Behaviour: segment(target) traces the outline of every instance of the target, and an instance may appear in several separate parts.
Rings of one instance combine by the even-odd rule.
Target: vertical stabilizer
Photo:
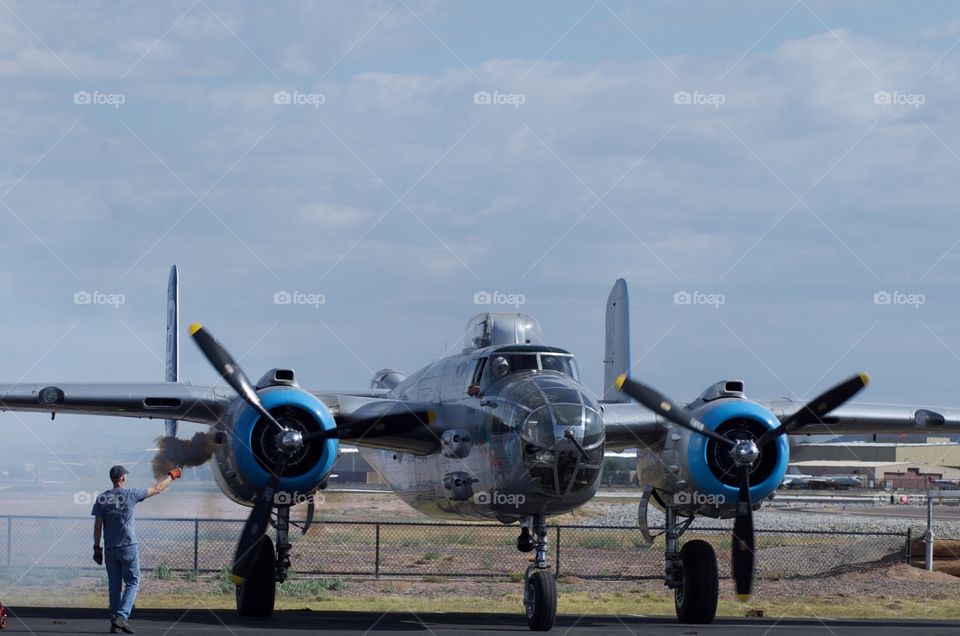
[[[173,265],[170,270],[168,282],[167,294],[165,364],[165,382],[179,382],[179,376],[179,279],[177,266]],[[165,435],[169,437],[176,437],[178,421],[169,419],[165,423]]]
[[[619,393],[614,385],[618,375],[628,372],[631,363],[630,352],[629,300],[626,281],[621,278],[616,280],[607,300],[605,324],[604,379],[604,402],[626,402],[630,399]]]

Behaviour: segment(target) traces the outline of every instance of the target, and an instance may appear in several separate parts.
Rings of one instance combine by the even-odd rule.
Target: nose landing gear
[[[517,541],[518,550],[525,553],[535,549],[533,558],[524,575],[524,603],[528,625],[532,631],[547,631],[552,629],[556,617],[557,597],[555,580],[546,559],[547,535],[544,514],[526,516],[522,521],[522,529]]]

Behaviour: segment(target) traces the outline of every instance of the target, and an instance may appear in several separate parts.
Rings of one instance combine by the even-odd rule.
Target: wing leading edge
[[[213,387],[196,387],[191,385],[175,383],[52,383],[45,384],[17,383],[5,386],[0,392],[0,411],[79,414],[177,420],[213,424],[221,419],[234,396],[230,393]]]
[[[837,408],[819,421],[804,422],[801,428],[796,431],[795,435],[826,434],[841,434],[864,435],[886,433],[894,434],[909,433],[931,435],[960,433],[960,409],[952,408],[929,408],[898,405],[854,404]],[[803,407],[803,403],[783,400],[772,402],[759,402],[782,421]]]

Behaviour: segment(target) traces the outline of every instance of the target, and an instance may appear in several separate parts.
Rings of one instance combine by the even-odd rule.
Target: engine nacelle
[[[279,451],[276,441],[277,430],[239,397],[230,407],[225,418],[214,430],[219,442],[216,448],[213,465],[214,476],[219,487],[231,500],[249,507],[269,483],[272,468],[277,460]],[[334,437],[306,443],[289,458],[279,484],[277,504],[295,504],[303,497],[313,493],[328,478],[338,454],[339,442]],[[305,433],[334,429],[337,423],[325,405],[315,396],[294,386],[271,386],[258,391],[266,409],[285,427]]]
[[[641,483],[653,486],[664,503],[682,514],[726,518],[734,517],[739,488],[738,473],[727,447],[694,432],[671,425],[661,447],[638,450],[638,476]],[[756,403],[743,399],[718,399],[694,408],[694,413],[707,428],[734,439],[747,433],[756,440],[766,431],[777,427],[781,423],[774,415]],[[751,501],[758,502],[773,493],[783,480],[789,461],[789,444],[786,436],[780,436],[761,449],[761,456],[750,470]]]

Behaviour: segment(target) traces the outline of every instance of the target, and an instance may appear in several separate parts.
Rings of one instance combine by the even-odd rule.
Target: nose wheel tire
[[[709,624],[715,619],[718,597],[718,570],[715,552],[710,544],[701,540],[692,540],[685,543],[680,550],[680,557],[683,569],[681,585],[675,589],[675,605],[677,618],[681,623],[700,624]]]
[[[273,542],[269,536],[264,535],[257,544],[255,548],[258,552],[250,571],[249,575],[242,584],[236,586],[236,603],[238,614],[245,617],[268,617],[273,613],[276,590],[276,556]]]
[[[557,596],[555,580],[551,572],[544,569],[536,569],[531,572],[525,584],[526,616],[530,629],[534,631],[549,631],[553,626],[556,617],[557,601]]]

